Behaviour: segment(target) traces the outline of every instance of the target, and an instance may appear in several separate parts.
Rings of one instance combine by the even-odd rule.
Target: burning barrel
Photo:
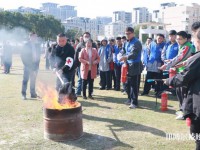
[[[82,115],[82,108],[80,104],[78,107],[67,109],[57,110],[59,109],[52,109],[44,108],[44,138],[56,141],[61,141],[74,140],[80,138],[83,134]]]
[[[82,108],[80,103],[76,101],[76,97],[73,91],[69,89],[73,89],[72,88],[69,84],[65,84],[65,92],[67,93],[58,93],[54,88],[48,87],[42,84],[41,83],[39,90],[43,93],[45,94],[41,97],[43,97],[44,105],[43,113],[44,127],[44,138],[56,141],[61,141],[74,140],[80,138],[83,134],[82,112]]]

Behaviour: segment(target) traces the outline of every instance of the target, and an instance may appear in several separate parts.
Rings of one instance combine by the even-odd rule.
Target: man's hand
[[[164,65],[160,67],[157,68],[160,70],[166,70],[166,67],[168,66]]]
[[[96,60],[95,61],[94,60],[92,64],[95,65],[98,63]]]
[[[63,70],[61,69],[57,72],[60,74],[64,73],[63,72]]]
[[[56,72],[56,68],[54,68],[52,70],[54,74]]]
[[[163,79],[164,84],[167,85],[166,83],[167,79]]]
[[[122,56],[119,61],[125,61],[123,62],[127,61],[127,57],[126,56]]]
[[[167,63],[171,61],[172,60],[167,59],[169,60],[164,60],[165,63]]]

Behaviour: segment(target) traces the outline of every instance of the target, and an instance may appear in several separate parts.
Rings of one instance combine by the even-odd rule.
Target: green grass
[[[95,79],[95,85],[94,94],[95,100],[83,100],[79,97],[78,100],[82,104],[83,110],[83,124],[84,136],[78,140],[63,142],[56,142],[49,140],[45,140],[43,137],[43,123],[42,100],[27,100],[25,101],[21,100],[21,84],[23,67],[19,56],[14,56],[12,69],[9,75],[0,74],[0,136],[0,149],[17,149],[21,150],[40,149],[48,149],[57,150],[61,149],[74,150],[78,149],[97,150],[109,149],[118,150],[126,150],[130,149],[143,150],[189,150],[194,149],[195,145],[194,141],[186,140],[183,141],[179,140],[166,140],[166,133],[172,133],[189,134],[189,130],[184,121],[179,121],[175,120],[175,110],[178,109],[178,103],[173,96],[168,102],[169,110],[165,112],[162,112],[155,107],[155,97],[139,96],[139,108],[134,110],[129,109],[124,103],[128,98],[120,92],[112,91],[102,91],[98,90],[98,86],[99,78]],[[41,64],[38,76],[38,81],[46,84],[50,86],[55,86],[55,75],[49,71],[44,71],[44,61],[41,57]],[[160,105],[160,99],[158,99],[158,105]]]

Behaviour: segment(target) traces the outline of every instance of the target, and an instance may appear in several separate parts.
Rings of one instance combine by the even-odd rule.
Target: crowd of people
[[[192,32],[194,42],[191,42],[191,35],[182,30],[178,32],[174,30],[169,31],[168,39],[167,40],[163,34],[158,34],[153,40],[151,36],[147,39],[144,47],[137,37],[135,37],[133,27],[127,27],[125,31],[125,36],[108,39],[104,38],[100,41],[92,41],[90,32],[86,32],[78,39],[69,41],[64,33],[62,33],[57,35],[57,42],[53,44],[48,44],[45,54],[46,62],[46,69],[52,69],[58,76],[56,83],[57,92],[62,85],[61,81],[59,78],[60,76],[65,83],[69,82],[74,86],[76,85],[75,93],[77,97],[82,96],[83,99],[94,99],[94,80],[99,74],[99,90],[110,90],[121,91],[125,94],[127,94],[127,100],[125,104],[129,105],[129,108],[134,109],[138,107],[138,98],[141,79],[141,74],[144,69],[147,71],[143,90],[140,96],[148,95],[151,89],[154,89],[156,97],[165,90],[169,90],[169,86],[173,86],[175,93],[179,102],[180,106],[176,119],[182,120],[188,117],[192,120],[190,129],[192,134],[200,134],[200,93],[200,82],[200,59],[200,22],[195,22],[192,26]],[[27,84],[30,77],[30,90],[31,98],[37,98],[38,96],[35,89],[35,85],[40,61],[40,54],[41,52],[37,41],[37,37],[36,33],[31,33],[27,42],[21,52],[21,56],[24,66],[24,70],[21,95],[23,99],[27,99],[26,96]],[[4,61],[4,72],[9,74],[12,61],[12,59],[5,59],[10,61]],[[127,66],[126,82],[121,83],[121,79],[122,65]],[[174,77],[169,78],[170,69],[174,69],[177,73]],[[196,136],[196,143],[197,149],[200,149],[200,143]],[[155,82],[148,82],[148,79],[159,79]],[[76,74],[78,79],[76,84],[75,82],[75,78]],[[4,53],[5,58],[8,55],[5,51]],[[88,97],[86,92],[88,84]],[[7,51],[8,52],[10,57],[12,55]]]

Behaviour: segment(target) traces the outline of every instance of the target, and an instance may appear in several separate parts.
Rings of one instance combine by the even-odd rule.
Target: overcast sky
[[[47,2],[51,2],[56,3],[62,5],[71,5],[76,6],[77,11],[79,16],[94,18],[97,16],[112,16],[112,12],[118,10],[122,10],[126,11],[131,12],[134,7],[146,7],[150,9],[151,10],[155,9],[159,9],[159,7],[160,3],[173,2],[177,3],[178,4],[183,4],[196,3],[200,4],[199,0],[176,0],[172,1],[162,0],[37,0],[33,1],[29,0],[0,0],[0,8],[9,9],[15,9],[21,6],[31,7],[36,8],[40,8],[42,3]]]

